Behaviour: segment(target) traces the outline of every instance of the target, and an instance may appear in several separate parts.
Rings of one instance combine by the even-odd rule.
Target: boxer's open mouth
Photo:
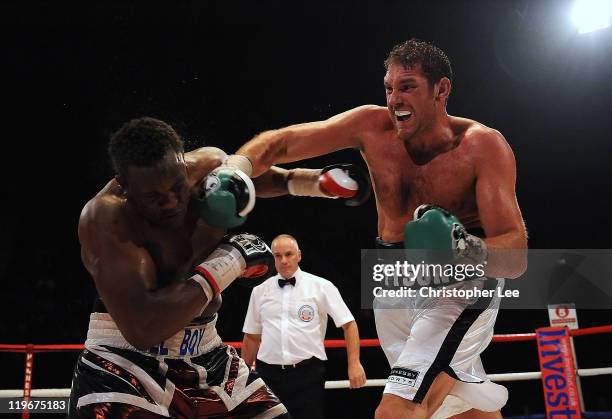
[[[405,121],[411,117],[412,113],[409,111],[397,111],[396,109],[395,113],[396,119],[399,121]]]

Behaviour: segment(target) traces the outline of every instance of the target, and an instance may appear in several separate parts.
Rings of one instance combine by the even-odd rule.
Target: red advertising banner
[[[24,383],[23,400],[26,402],[25,405],[26,406],[22,414],[22,419],[29,419],[28,401],[30,400],[32,383],[33,356],[33,345],[29,344],[27,348],[25,364],[25,372]]]
[[[548,419],[559,418],[581,418],[581,412],[572,353],[569,330],[567,327],[549,327],[536,329],[538,352],[547,415]]]

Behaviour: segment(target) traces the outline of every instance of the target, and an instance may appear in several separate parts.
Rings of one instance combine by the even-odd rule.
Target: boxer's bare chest
[[[157,283],[154,288],[163,287],[174,281],[181,280],[190,276],[193,266],[204,260],[217,246],[226,231],[213,228],[196,219],[179,229],[174,229],[170,231],[152,229],[147,232],[145,246],[155,264]],[[206,307],[200,318],[207,318],[218,311],[222,303],[220,294]]]
[[[419,205],[426,203],[436,204],[448,209],[462,219],[472,219],[476,213],[475,186],[475,171],[470,158],[460,146],[441,154],[422,164],[416,164],[405,149],[404,144],[391,133],[367,144],[362,153],[369,167],[376,196],[379,215],[379,233],[391,241],[400,241],[404,224],[411,219],[414,211]]]
[[[179,228],[166,230],[153,228],[145,230],[144,239],[144,246],[149,253],[156,267],[158,282],[157,286],[163,286],[174,280],[188,276],[195,265],[205,259],[217,245],[225,233],[224,230],[215,229],[196,219],[186,221],[185,225]]]

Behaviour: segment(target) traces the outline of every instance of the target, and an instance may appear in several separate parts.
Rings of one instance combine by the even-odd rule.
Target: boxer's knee
[[[486,412],[475,409],[471,409],[467,411],[451,417],[451,419],[502,419],[501,411],[491,412]]]
[[[427,405],[413,402],[395,395],[388,394],[384,394],[380,403],[375,412],[375,419],[403,419],[426,418],[428,415]]]

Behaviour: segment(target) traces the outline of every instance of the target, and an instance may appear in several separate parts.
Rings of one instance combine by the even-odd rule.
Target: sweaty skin
[[[226,231],[211,227],[198,218],[194,195],[201,180],[224,161],[226,154],[220,149],[206,147],[181,155],[169,151],[161,162],[153,167],[130,167],[125,179],[119,178],[111,180],[83,207],[78,228],[82,261],[94,280],[97,290],[109,313],[128,342],[137,348],[144,350],[158,344],[187,325],[201,313],[203,318],[217,312],[221,304],[220,294],[208,302],[199,284],[185,280],[190,277],[193,266],[203,261],[218,244]],[[283,180],[287,171],[274,168],[255,185],[265,193],[279,194],[286,190]]]
[[[447,115],[446,106],[451,89],[451,81],[444,76],[431,86],[419,64],[409,68],[393,62],[388,68],[384,79],[387,107],[369,105],[361,106],[337,115],[327,120],[300,124],[261,133],[239,149],[237,153],[247,156],[253,164],[255,177],[273,164],[293,162],[348,148],[358,149],[368,166],[376,199],[379,237],[387,242],[402,242],[405,223],[412,219],[414,210],[421,204],[434,204],[444,207],[459,218],[466,228],[482,227],[488,249],[527,249],[527,235],[516,197],[516,162],[508,143],[499,132],[473,120]],[[421,404],[390,394],[384,394],[376,412],[376,419],[399,418],[423,418],[431,416],[442,403],[456,381],[445,373],[439,373]],[[485,272],[488,277],[516,278],[526,270],[525,252],[491,252]],[[470,410],[464,417],[501,418],[501,413]]]
[[[335,116],[327,120],[300,124],[262,133],[241,147],[237,153],[248,156],[254,164],[254,177],[262,173],[273,164],[291,162],[330,153],[344,148],[354,148],[360,151],[369,169],[376,199],[379,237],[388,242],[402,242],[405,223],[411,220],[414,210],[423,203],[432,203],[442,206],[458,217],[467,229],[481,227],[485,230],[487,246],[492,249],[526,249],[526,233],[515,193],[516,165],[513,153],[503,136],[497,131],[472,120],[448,115],[445,109],[451,83],[446,77],[431,87],[418,65],[410,70],[399,65],[391,65],[385,77],[385,86],[387,93],[387,108],[373,105],[361,106]],[[517,277],[525,270],[524,261],[516,260],[486,274],[493,276]],[[405,111],[413,113],[405,122],[396,117],[396,111]]]

